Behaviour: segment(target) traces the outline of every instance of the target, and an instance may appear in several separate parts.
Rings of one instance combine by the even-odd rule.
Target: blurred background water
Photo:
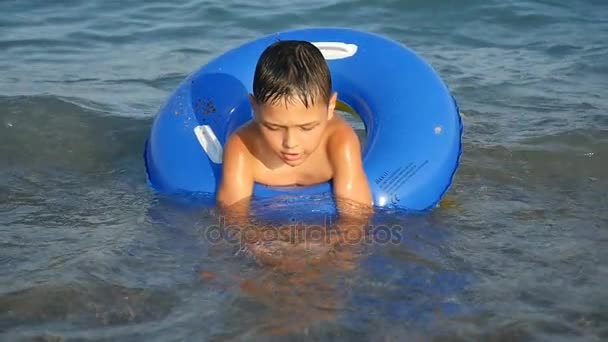
[[[365,340],[443,339],[448,340],[608,340],[608,199],[608,39],[608,2],[602,0],[424,1],[271,0],[257,3],[242,1],[75,1],[5,0],[0,2],[0,163],[0,340],[179,340],[295,338]],[[464,148],[461,166],[443,205],[428,215],[414,216],[380,210],[374,219],[380,225],[403,228],[392,232],[395,242],[365,246],[348,268],[334,265],[300,277],[259,266],[230,246],[210,243],[207,228],[218,220],[213,209],[184,208],[155,197],[146,186],[141,158],[143,145],[156,110],[185,76],[221,52],[264,34],[307,26],[343,26],[382,34],[408,45],[435,67],[457,99],[464,114]]]

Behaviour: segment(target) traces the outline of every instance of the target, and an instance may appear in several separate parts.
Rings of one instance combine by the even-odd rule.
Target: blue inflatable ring
[[[149,186],[162,193],[203,193],[214,194],[221,178],[222,158],[222,147],[230,134],[253,117],[247,94],[252,92],[253,75],[258,58],[266,47],[278,40],[307,40],[318,46],[326,58],[332,75],[333,85],[340,101],[351,107],[363,121],[367,133],[362,150],[364,166],[372,190],[374,205],[378,207],[391,207],[415,211],[424,211],[435,207],[450,185],[458,165],[461,152],[462,125],[457,105],[446,86],[431,66],[404,45],[375,34],[340,28],[312,28],[275,33],[246,43],[212,60],[183,80],[156,115],[145,149],[144,157]],[[331,182],[305,187],[272,187],[254,184],[254,197],[265,197],[283,194],[310,195],[331,192]]]

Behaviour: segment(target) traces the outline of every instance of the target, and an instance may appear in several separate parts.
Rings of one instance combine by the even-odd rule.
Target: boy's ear
[[[253,94],[249,93],[249,96],[248,94],[250,104],[253,110],[253,115],[255,116],[257,112],[257,102]]]
[[[332,119],[333,117],[336,105],[337,97],[337,92],[334,92],[331,96],[329,100],[328,109],[328,120]]]

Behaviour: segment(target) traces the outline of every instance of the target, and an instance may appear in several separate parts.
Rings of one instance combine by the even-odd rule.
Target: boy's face
[[[286,101],[282,100],[275,103],[257,103],[252,96],[251,101],[254,112],[254,117],[259,127],[262,137],[274,153],[287,165],[296,166],[300,164],[317,149],[321,141],[329,120],[333,117],[337,95],[333,93],[328,104],[316,102],[307,108],[302,102],[297,99]]]

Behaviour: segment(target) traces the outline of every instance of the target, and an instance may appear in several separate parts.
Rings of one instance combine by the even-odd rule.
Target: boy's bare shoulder
[[[372,195],[363,164],[361,149],[361,144],[358,136],[353,128],[344,120],[337,122],[328,141],[328,159],[331,164],[333,175],[333,187],[336,197],[342,199],[349,199],[346,201],[338,201],[339,212],[345,212],[352,211],[351,203],[361,203],[368,207],[372,202]]]
[[[240,129],[229,136],[224,146],[222,172],[222,180],[217,192],[216,199],[218,203],[223,207],[228,207],[242,200],[251,196],[253,180],[251,157],[247,143],[247,136],[246,131]]]
[[[332,122],[327,142],[327,150],[331,160],[332,155],[341,154],[347,151],[360,151],[360,143],[359,138],[352,126],[342,117],[338,113]]]
[[[254,142],[253,137],[252,126],[249,124],[244,125],[246,126],[241,127],[228,137],[224,147],[224,155],[229,157],[233,157],[237,156],[244,157],[248,159],[252,156],[253,142]]]

